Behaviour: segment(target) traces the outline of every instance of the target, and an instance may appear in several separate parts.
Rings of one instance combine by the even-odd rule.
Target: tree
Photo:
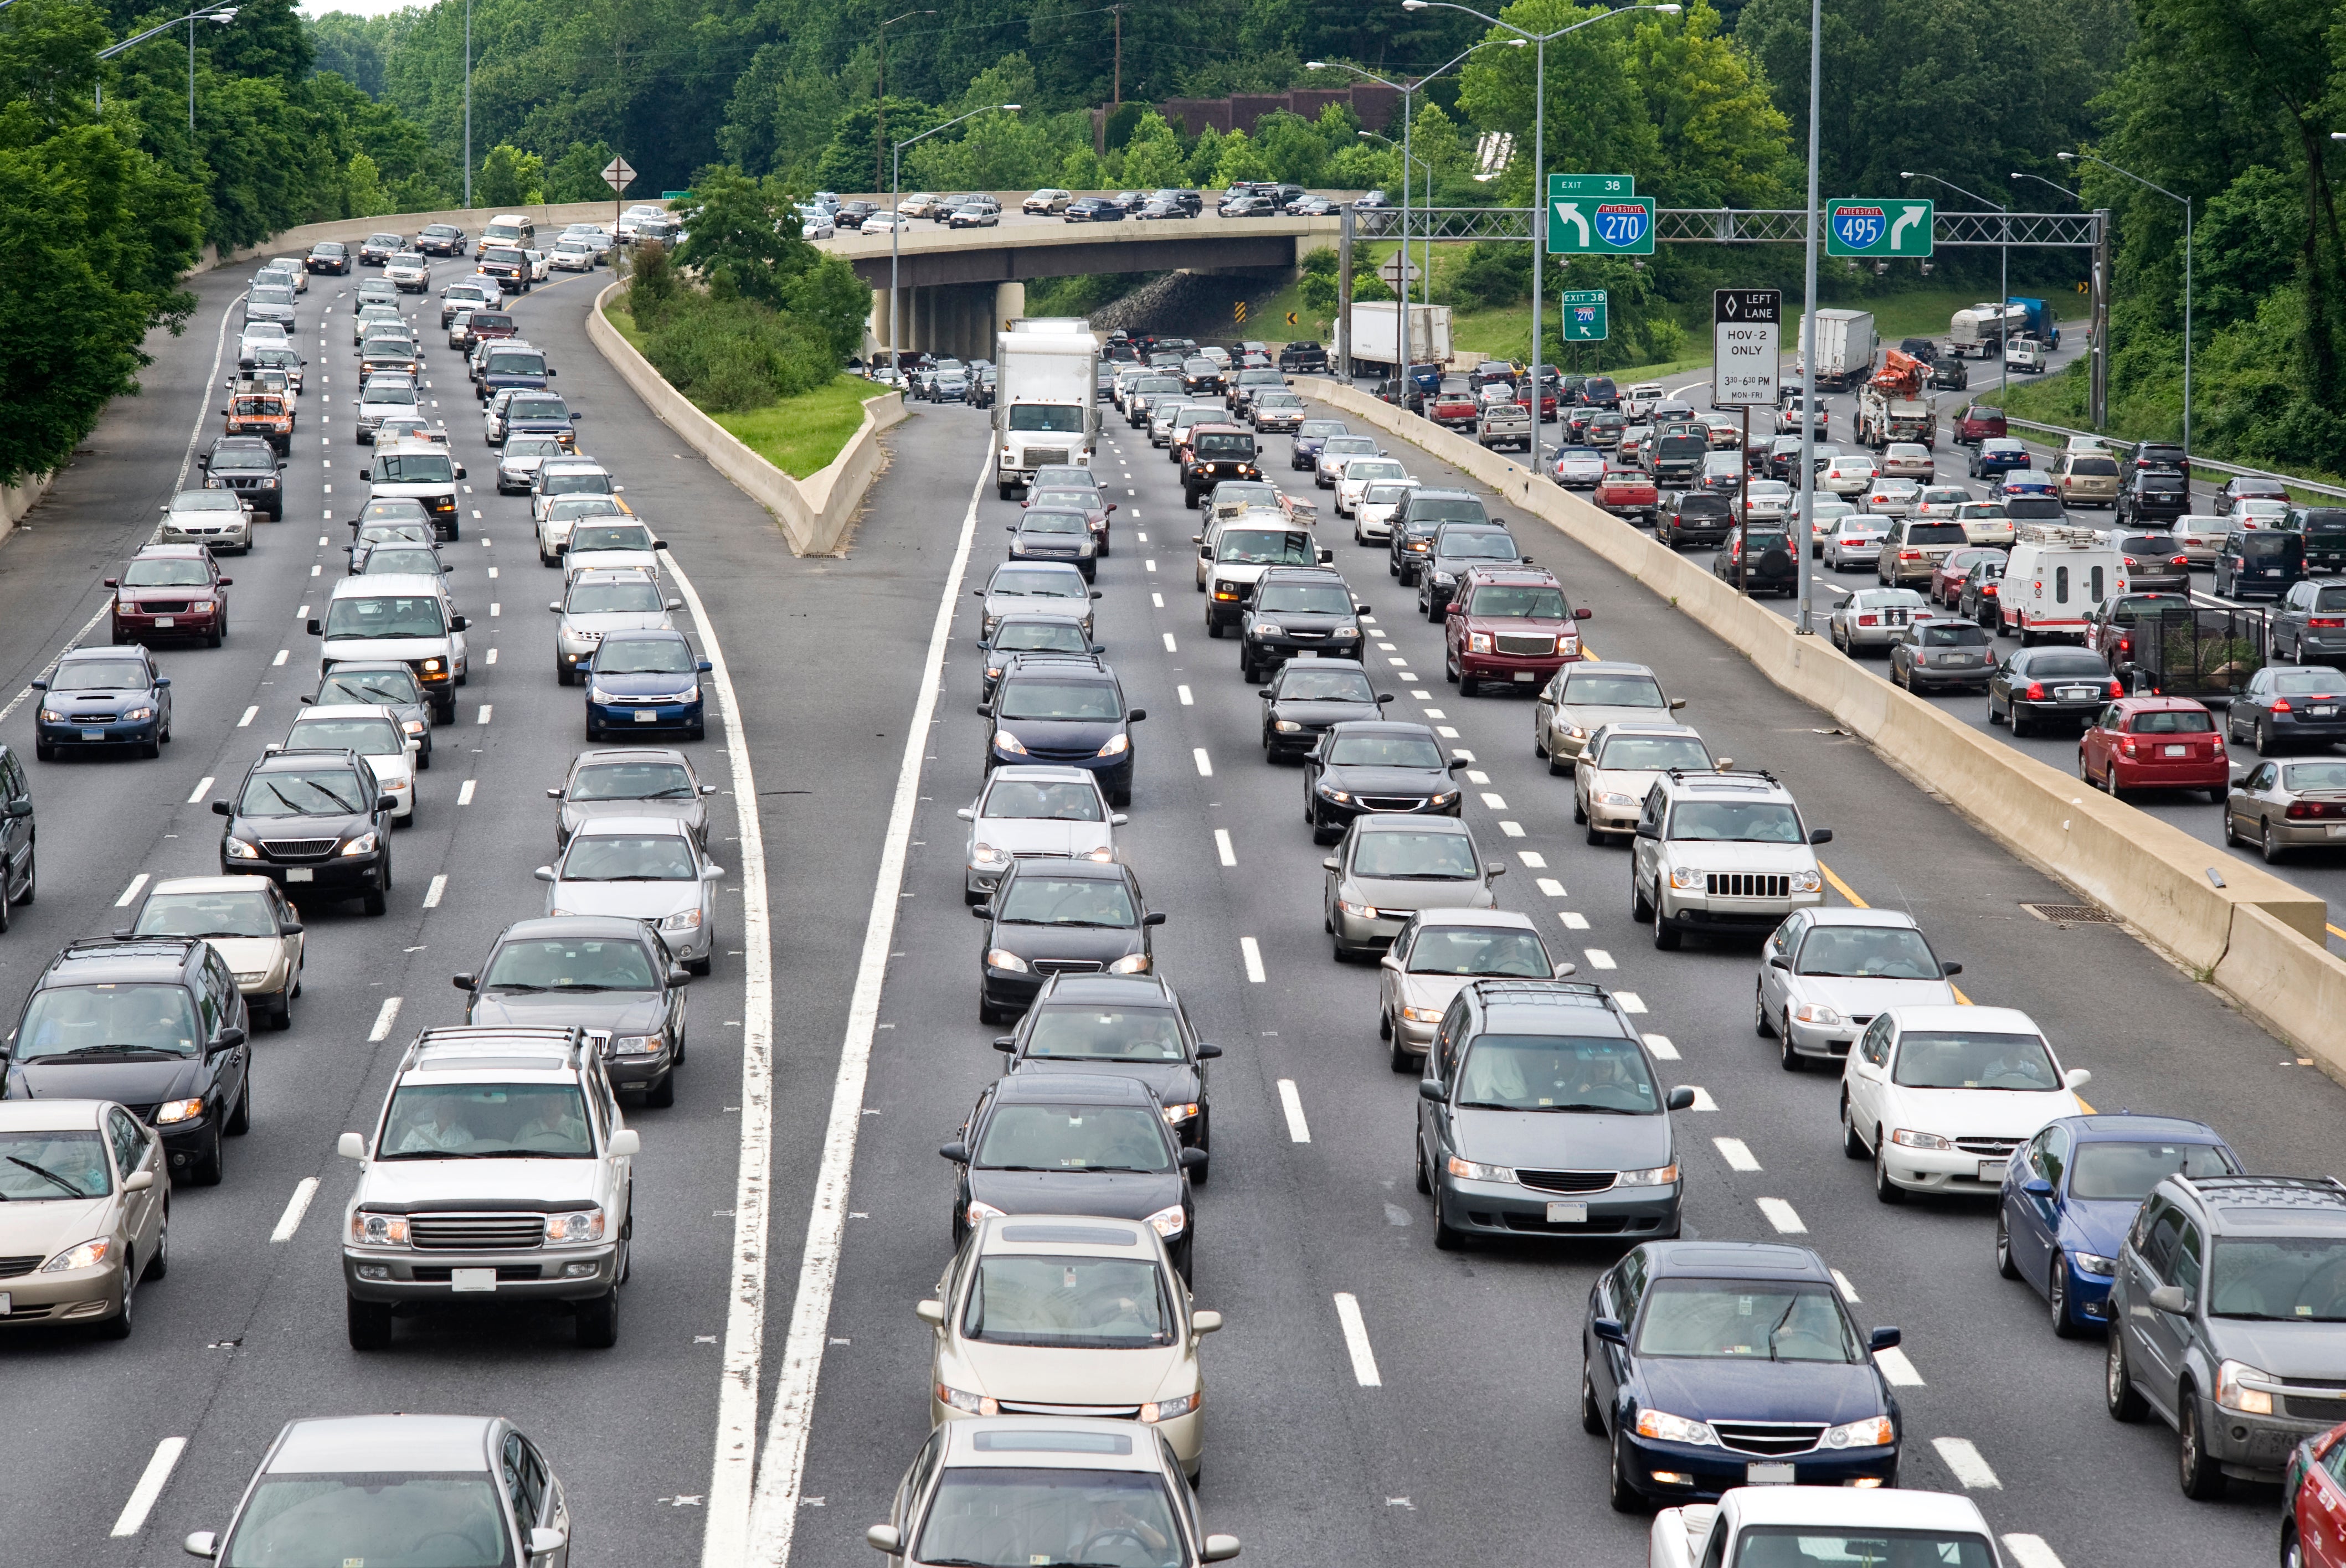
[[[1620,172],[1648,178],[1654,170],[1658,138],[1629,67],[1627,27],[1616,21],[1584,27],[1546,46],[1545,158],[1547,168]],[[1478,127],[1513,133],[1517,158],[1497,185],[1503,200],[1527,203],[1537,95],[1536,53],[1531,48],[1493,47],[1477,52],[1462,70],[1459,107]],[[1517,0],[1498,15],[1526,32],[1545,33],[1603,13],[1601,8],[1582,9],[1567,0]],[[1428,159],[1425,116],[1422,110],[1413,150]],[[1496,40],[1513,36],[1494,30]]]
[[[1792,200],[1795,188],[1804,190],[1804,172],[1796,184],[1788,118],[1772,101],[1751,57],[1719,35],[1719,15],[1704,0],[1692,0],[1679,25],[1649,20],[1637,26],[1629,41],[1631,74],[1658,134],[1658,166],[1648,176],[1651,190],[1672,206],[1780,207]]]
[[[1413,170],[1413,178],[1423,178],[1427,168],[1438,178],[1465,169],[1470,161],[1470,148],[1454,120],[1431,99],[1420,107],[1412,125],[1409,152],[1426,167]]]
[[[392,211],[376,164],[367,153],[361,151],[352,155],[344,173],[344,215],[351,217],[370,217]]]
[[[611,148],[599,139],[574,143],[544,171],[546,199],[556,204],[612,199],[614,193],[600,173],[613,157]]]
[[[1242,130],[1234,130],[1229,137],[1222,138],[1214,171],[1210,178],[1210,184],[1225,187],[1236,182],[1267,180],[1273,178],[1273,166],[1262,148]]]
[[[503,209],[543,202],[544,161],[536,154],[525,152],[506,143],[498,143],[484,158],[475,180],[475,199],[482,207]]]
[[[1271,171],[1268,178],[1311,187],[1324,185],[1331,146],[1321,126],[1290,113],[1275,112],[1260,119],[1253,137]],[[1354,138],[1354,132],[1345,127],[1341,138],[1347,143]]]
[[[1200,186],[1211,185],[1219,165],[1223,137],[1217,128],[1209,124],[1198,137],[1187,160],[1187,183]]]
[[[713,288],[721,285],[739,296],[777,310],[786,308],[791,280],[812,267],[819,254],[802,238],[792,190],[775,176],[753,179],[734,168],[720,166],[699,171],[695,177],[696,204],[687,239],[673,252],[674,265],[699,272]]]
[[[1155,109],[1143,109],[1123,149],[1119,178],[1127,185],[1148,190],[1183,183],[1187,172],[1177,137],[1169,126]]]

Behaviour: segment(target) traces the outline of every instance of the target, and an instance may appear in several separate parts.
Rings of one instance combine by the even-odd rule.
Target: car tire
[[[599,1297],[574,1304],[575,1330],[577,1343],[583,1349],[607,1349],[615,1346],[618,1338],[618,1294],[616,1285],[611,1290]]]
[[[2012,1257],[2007,1217],[2000,1206],[1994,1233],[1994,1254],[1998,1276],[2008,1280],[2019,1280],[2022,1276]]]
[[[364,912],[371,917],[378,917],[387,913],[387,901],[385,890],[370,888],[362,894],[362,902]]]
[[[1604,1436],[1606,1432],[1602,1411],[1596,1400],[1590,1378],[1585,1365],[1583,1378],[1581,1420],[1584,1431],[1590,1435]]]
[[[2254,748],[2259,756],[2262,757],[2273,754],[2277,749],[2274,738],[2269,721],[2260,719],[2256,726],[2253,738]]]
[[[1877,1128],[1876,1144],[1872,1156],[1874,1194],[1879,1203],[1894,1206],[1902,1205],[1907,1201],[1907,1191],[1895,1184],[1888,1175],[1883,1149],[1886,1144],[1886,1136]]]
[[[2197,1393],[2187,1385],[2179,1392],[2180,1415],[2177,1432],[2179,1488],[2186,1496],[2196,1501],[2210,1502],[2223,1499],[2228,1490],[2227,1479],[2218,1461],[2207,1453],[2201,1433],[2201,1421]]]
[[[1608,1468],[1608,1501],[1615,1512],[1641,1514],[1649,1511],[1646,1500],[1628,1481],[1624,1466],[1624,1439],[1617,1431],[1611,1443]]]
[[[250,1126],[250,1073],[240,1091],[237,1104],[225,1124],[225,1132],[230,1136],[242,1136],[249,1133]]]
[[[1650,917],[1653,943],[1657,950],[1667,952],[1678,951],[1682,945],[1682,933],[1669,923],[1659,901],[1658,895],[1650,906]]]
[[[111,1341],[126,1340],[131,1337],[135,1326],[134,1305],[138,1278],[136,1254],[127,1254],[120,1308],[115,1316],[97,1325],[95,1330],[97,1337]]]
[[[1778,1029],[1780,1064],[1784,1071],[1796,1074],[1805,1070],[1805,1062],[1794,1046],[1790,1016],[1789,1009],[1780,1017]]]
[[[1457,1252],[1464,1249],[1467,1240],[1466,1235],[1448,1225],[1442,1213],[1441,1197],[1438,1190],[1431,1194],[1433,1217],[1433,1245],[1438,1251]]]
[[[220,1131],[215,1126],[208,1152],[200,1158],[191,1161],[187,1168],[191,1186],[212,1186],[219,1184],[224,1175],[224,1145]]]
[[[2052,1264],[2048,1284],[2047,1305],[2054,1334],[2060,1339],[2082,1338],[2084,1328],[2074,1317],[2069,1307],[2070,1287],[2070,1272],[2066,1260],[2056,1253]]]
[[[1778,1029],[1766,1012],[1764,991],[1755,980],[1755,1000],[1754,1024],[1755,1033],[1761,1038],[1770,1038],[1776,1035]]]
[[[1841,1100],[1840,1110],[1842,1131],[1842,1147],[1845,1157],[1853,1160],[1865,1160],[1871,1158],[1871,1152],[1865,1146],[1855,1127],[1849,1101],[1845,1094]]]
[[[2262,860],[2268,864],[2278,864],[2283,859],[2285,852],[2278,842],[2270,818],[2260,821],[2259,847]]]

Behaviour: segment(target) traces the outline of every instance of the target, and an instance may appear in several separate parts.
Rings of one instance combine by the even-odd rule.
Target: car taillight
[[[1862,626],[1872,626],[1879,624],[1879,617],[1872,614],[1864,614],[1858,616],[1858,624]]]
[[[2106,690],[2109,697],[2114,699],[2123,697],[2124,692],[2121,685],[2116,679],[2112,679],[2107,684]]]
[[[2120,750],[2123,755],[2131,758],[2136,757],[2137,753],[2136,742],[2130,738],[2121,742]]]
[[[2187,567],[2190,565],[2188,556],[2178,555],[2171,557],[2169,565],[2180,567]],[[2332,624],[2346,625],[2346,621]]]
[[[2346,626],[2346,617],[2330,617],[2315,616],[2309,618],[2308,626],[2311,627],[2331,629]]]
[[[1997,585],[1993,583],[1983,584],[1980,590],[1982,596],[1997,596],[1999,591]]]
[[[2135,558],[2128,556],[2122,558],[2124,565],[2129,568],[2135,568],[2139,565]]]
[[[1920,560],[1924,558],[1921,552],[1915,551],[1902,550],[1899,556],[1902,561]]]
[[[2038,682],[2032,682],[2026,689],[2025,696],[2028,700],[2042,700],[2045,694],[2044,686]]]
[[[2300,801],[2290,803],[2285,813],[2290,819],[2330,818],[2346,816],[2346,805],[2327,801]]]

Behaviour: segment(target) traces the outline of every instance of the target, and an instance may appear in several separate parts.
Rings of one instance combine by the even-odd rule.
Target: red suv
[[[1974,403],[1966,406],[1956,415],[1953,424],[1955,443],[1965,445],[1975,445],[1984,440],[2006,438],[2008,433],[2005,413],[2002,409],[1992,405]]]
[[[2188,698],[2167,697],[2120,697],[2107,704],[2081,737],[2078,757],[2080,778],[2116,797],[2128,789],[2205,789],[2212,800],[2222,803],[2229,789],[2229,761],[2211,714],[2200,704]]]
[[[210,647],[219,647],[228,628],[228,589],[232,580],[221,575],[207,546],[199,545],[153,545],[138,551],[119,578],[105,579],[105,585],[115,591],[111,612],[111,640],[114,644],[146,643],[174,637],[199,639]]]
[[[1571,608],[1557,580],[1547,571],[1517,566],[1472,567],[1463,575],[1445,612],[1445,677],[1458,684],[1462,696],[1474,697],[1484,681],[1538,689],[1566,664],[1582,657],[1576,622],[1591,616],[1587,607]]]

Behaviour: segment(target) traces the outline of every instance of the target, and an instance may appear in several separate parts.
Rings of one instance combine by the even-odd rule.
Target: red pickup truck
[[[1437,391],[1426,399],[1426,415],[1435,423],[1449,428],[1472,431],[1476,425],[1480,411],[1476,394],[1465,378],[1443,378]]]
[[[1600,508],[1619,516],[1638,518],[1649,528],[1657,523],[1658,513],[1658,492],[1652,476],[1635,469],[1608,466],[1594,490],[1592,500]]]

